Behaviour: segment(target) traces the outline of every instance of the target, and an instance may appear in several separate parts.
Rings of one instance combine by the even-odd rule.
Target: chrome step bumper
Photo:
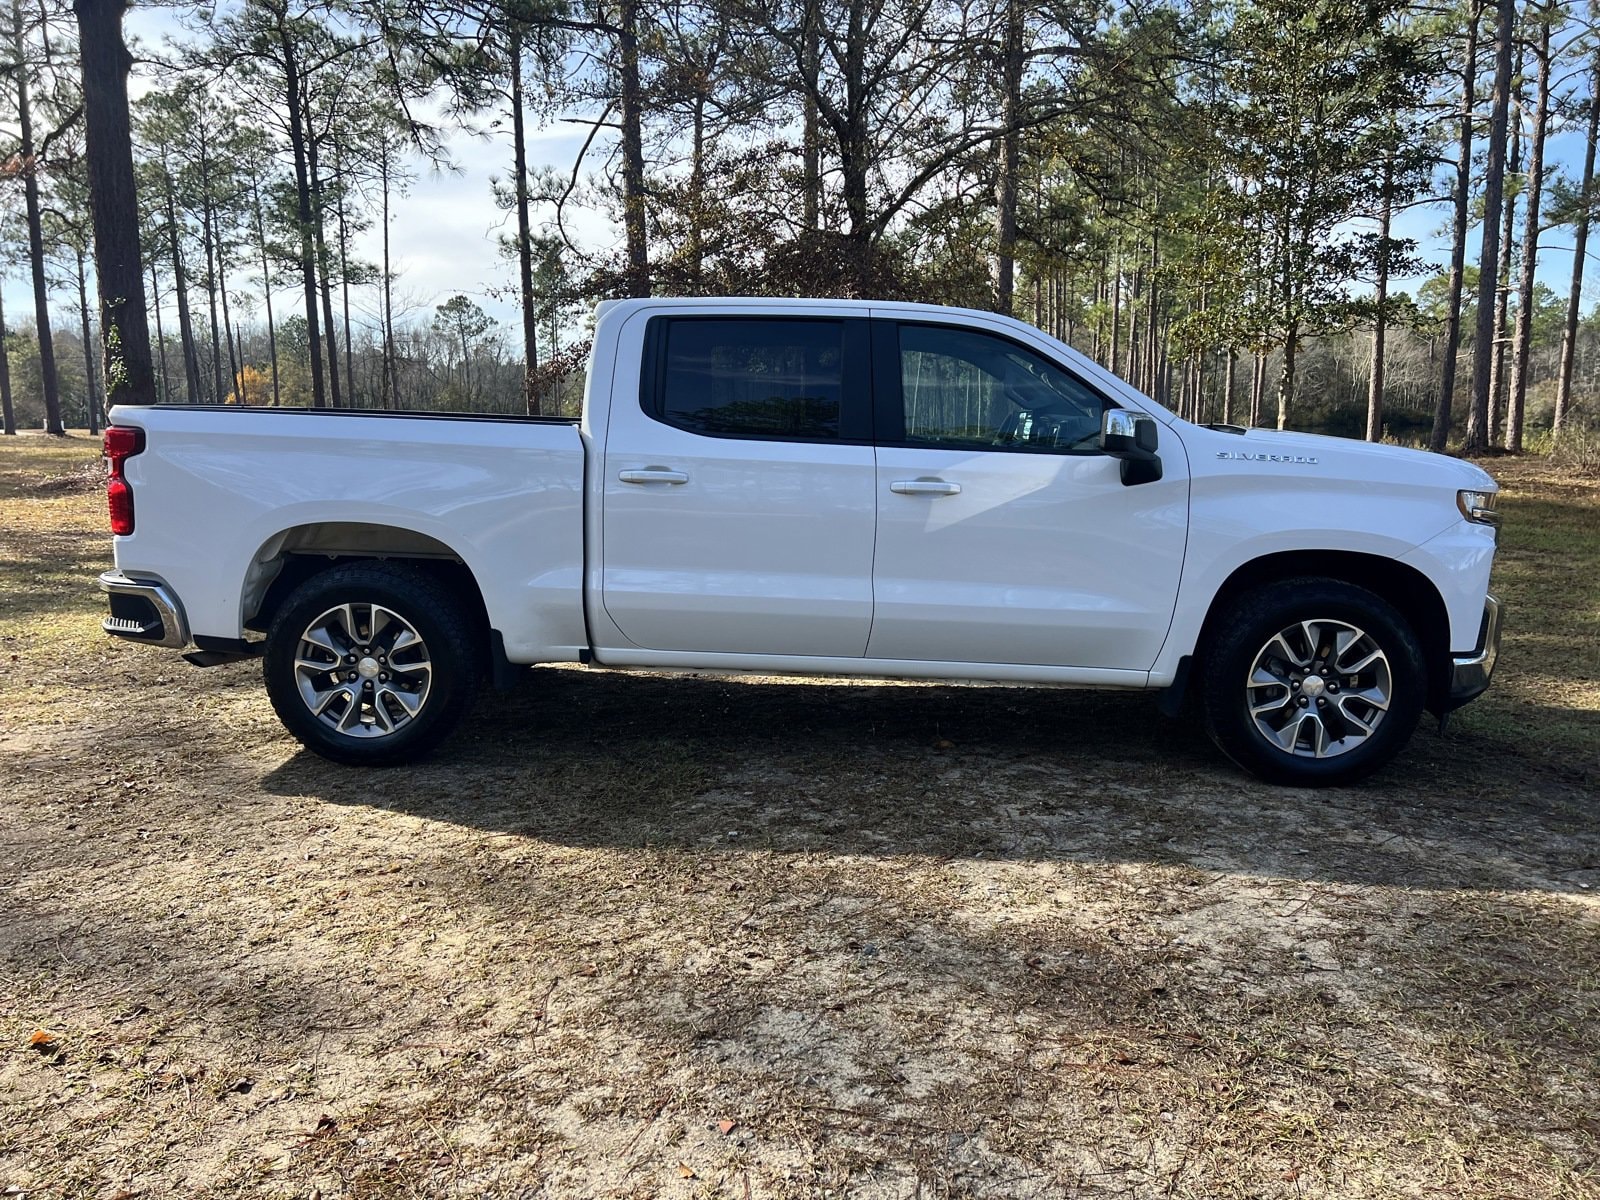
[[[118,570],[102,574],[99,578],[99,588],[108,595],[112,613],[102,621],[102,629],[109,635],[171,648],[183,648],[191,639],[181,604],[167,585],[158,581],[132,579]]]

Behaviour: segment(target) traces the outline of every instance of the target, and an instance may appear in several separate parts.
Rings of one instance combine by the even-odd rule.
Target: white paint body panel
[[[234,639],[243,633],[242,587],[254,560],[281,532],[326,521],[370,523],[427,535],[449,547],[475,574],[493,627],[501,631],[513,661],[574,661],[586,643],[579,596],[582,567],[581,513],[584,452],[577,429],[570,425],[392,416],[118,407],[111,421],[146,429],[147,447],[124,467],[135,499],[135,533],[114,539],[116,566],[128,574],[161,578],[178,594],[193,634]]]
[[[1164,687],[1195,644],[1214,595],[1233,572],[1265,554],[1349,551],[1403,562],[1438,590],[1448,617],[1450,650],[1470,651],[1477,637],[1494,549],[1493,531],[1463,521],[1455,491],[1495,486],[1476,466],[1444,457],[1345,440],[1257,430],[1242,435],[1190,425],[1036,328],[990,313],[884,303],[764,300],[629,300],[601,306],[581,424],[181,408],[117,408],[113,421],[146,429],[148,448],[125,465],[137,509],[136,533],[115,540],[119,570],[164,581],[179,595],[193,633],[227,639],[242,635],[245,579],[283,531],[324,522],[382,524],[443,542],[473,573],[512,662],[573,661],[588,647],[602,664]],[[1004,332],[1160,423],[1163,481],[1125,489],[1108,458],[706,438],[649,419],[638,404],[644,325],[653,313],[902,316]],[[908,496],[889,492],[889,483],[925,475],[960,481],[959,496]],[[623,484],[618,473],[656,466],[681,471],[684,484]]]
[[[865,651],[873,616],[874,450],[864,445],[749,440],[695,434],[647,416],[640,405],[639,354],[648,313],[641,311],[625,322],[619,335],[632,370],[619,371],[612,380],[610,416],[596,492],[603,513],[599,529],[600,594],[604,614],[623,640],[614,649],[859,658]],[[669,470],[687,478],[683,483],[629,483],[620,475],[650,468]],[[830,315],[825,307],[781,302],[765,306],[774,316]]]
[[[946,659],[956,647],[966,661],[1148,671],[1166,637],[1178,592],[1187,523],[1188,480],[1181,448],[1165,456],[1166,473],[1159,483],[1124,488],[1117,461],[1107,457],[883,447],[878,450],[878,543],[874,576],[875,608],[868,656],[893,660]],[[930,478],[948,481],[963,489],[955,495],[904,495],[891,492],[892,482]]]

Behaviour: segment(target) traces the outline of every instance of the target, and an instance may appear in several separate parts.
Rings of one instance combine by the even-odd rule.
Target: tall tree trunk
[[[169,173],[165,178],[170,250],[174,265],[174,285],[179,317],[181,346],[184,362],[188,403],[201,403],[202,397],[198,357],[192,325],[192,319],[188,296],[188,282],[182,256],[175,202],[172,189],[172,180]]]
[[[1277,428],[1282,431],[1287,425],[1287,416],[1293,399],[1295,380],[1295,374],[1299,337],[1299,331],[1296,325],[1291,324],[1285,336],[1283,358],[1277,390],[1278,411]]]
[[[866,97],[869,87],[865,74],[865,43],[868,35],[865,10],[871,0],[850,0],[844,36],[844,62],[840,64],[843,77],[844,102],[840,118],[833,122],[838,143],[841,189],[848,225],[846,232],[852,261],[845,269],[851,273],[854,293],[859,298],[872,292],[872,234],[868,214],[868,177],[872,164],[867,132]]]
[[[1514,190],[1505,203],[1498,262],[1495,310],[1495,336],[1491,364],[1492,388],[1490,395],[1488,437],[1492,443],[1498,435],[1504,411],[1508,354],[1511,345],[1510,326],[1511,263],[1517,209],[1520,192]],[[1522,107],[1519,97],[1514,96],[1509,121],[1509,151],[1507,174],[1513,178],[1521,174],[1521,129]],[[1522,69],[1520,51],[1513,79],[1520,80]]]
[[[1482,10],[1481,0],[1475,0],[1470,11],[1463,68],[1462,104],[1460,111],[1450,273],[1443,361],[1440,378],[1440,392],[1428,447],[1435,452],[1443,452],[1448,441],[1451,426],[1459,346],[1466,243],[1469,224],[1472,173],[1471,168],[1478,32]]]
[[[0,434],[13,437],[17,433],[10,372],[8,351],[5,344],[6,332],[3,307],[0,303]]]
[[[1296,379],[1295,374],[1299,328],[1294,287],[1290,241],[1291,232],[1286,226],[1281,232],[1279,251],[1281,255],[1280,280],[1281,293],[1279,300],[1283,307],[1284,317],[1285,342],[1277,389],[1278,410],[1276,427],[1280,430],[1286,429],[1288,413],[1293,401]]]
[[[1543,162],[1550,104],[1550,53],[1551,25],[1556,15],[1547,3],[1533,16],[1538,25],[1536,51],[1538,77],[1535,112],[1529,152],[1527,183],[1527,201],[1514,342],[1511,384],[1506,421],[1505,442],[1507,449],[1514,453],[1522,453],[1524,415],[1531,368],[1530,360],[1535,274],[1540,230]]]
[[[1238,354],[1236,349],[1228,349],[1224,376],[1221,421],[1225,424],[1232,424],[1233,406],[1237,361]]]
[[[1137,387],[1137,376],[1136,365],[1140,347],[1139,303],[1144,283],[1142,267],[1138,265],[1136,256],[1128,301],[1129,333],[1125,356],[1124,378]]]
[[[1007,314],[1011,313],[1014,291],[1015,242],[1017,233],[1017,181],[1020,140],[1019,124],[1023,98],[1022,89],[1024,70],[1024,26],[1021,0],[1005,0],[1000,71],[1002,92],[1001,131],[998,146],[995,223],[997,251],[996,311]]]
[[[272,282],[262,207],[260,201],[258,180],[253,177],[251,184],[255,223],[261,262],[263,289],[269,346],[269,354],[272,385],[272,403],[275,407],[281,404],[279,373],[275,332],[275,323],[272,302]]]
[[[13,0],[12,8],[14,49],[16,56],[15,94],[19,133],[17,155],[24,181],[25,206],[34,297],[46,433],[62,437],[65,432],[59,404],[58,377],[50,325],[48,284],[45,267],[37,161],[33,130],[24,23],[20,0]]]
[[[1386,154],[1383,169],[1378,252],[1379,258],[1374,298],[1375,317],[1369,379],[1366,433],[1366,441],[1375,442],[1381,440],[1384,399],[1385,349],[1387,326],[1387,301],[1389,278],[1389,246],[1393,209],[1393,151]]]
[[[156,334],[154,349],[159,367],[159,391],[157,395],[158,402],[170,402],[171,392],[166,359],[166,347],[161,322],[161,311],[156,257],[153,253],[150,260],[151,303],[148,310],[154,319]]]
[[[802,217],[805,228],[810,232],[819,228],[821,188],[819,115],[815,92],[820,66],[819,0],[804,0],[801,71],[803,91],[802,130],[802,158],[803,180]]]
[[[703,274],[705,253],[706,201],[705,151],[706,147],[705,115],[708,97],[703,84],[698,87],[693,104],[688,188],[689,192],[689,220],[687,256],[689,286],[695,295],[703,294]]]
[[[650,296],[651,290],[648,257],[642,138],[643,95],[639,64],[638,27],[638,0],[621,0],[618,40],[623,198],[623,215],[627,253],[626,295],[637,297]]]
[[[1492,385],[1492,353],[1495,334],[1494,313],[1502,208],[1513,45],[1515,36],[1516,0],[1496,0],[1496,67],[1492,95],[1489,148],[1486,160],[1483,193],[1484,204],[1478,303],[1473,362],[1473,402],[1469,414],[1464,450],[1469,454],[1480,454],[1487,449],[1490,430],[1489,401]]]
[[[339,185],[336,213],[342,306],[342,318],[345,352],[344,357],[347,400],[352,407],[358,407],[354,377],[354,357],[350,308],[350,277],[348,253],[349,236],[346,206],[347,187],[343,163],[342,143],[335,142],[335,170]]]
[[[514,171],[514,191],[517,214],[519,283],[524,356],[523,393],[526,412],[532,416],[540,413],[539,365],[536,298],[534,294],[529,191],[528,187],[523,89],[523,37],[521,28],[513,19],[508,27],[509,66],[511,77],[511,95]]]
[[[86,251],[80,247],[75,250],[79,303],[80,326],[85,369],[85,403],[89,434],[94,435],[100,433],[101,417],[103,411],[96,372],[88,304]]]
[[[207,294],[210,322],[210,335],[212,350],[213,402],[221,404],[225,401],[226,394],[223,389],[222,362],[219,321],[217,302],[217,275],[212,235],[212,224],[209,198],[205,204],[202,221],[202,230],[207,269],[205,289]]]
[[[314,137],[307,140],[307,159],[312,206],[312,232],[315,260],[320,278],[320,291],[329,371],[327,378],[329,404],[335,408],[342,407],[341,395],[339,353],[331,296],[331,259],[326,245],[324,225],[324,198],[318,158],[318,140]]]
[[[1588,103],[1588,120],[1585,156],[1580,192],[1579,210],[1576,222],[1573,269],[1561,346],[1552,433],[1559,439],[1568,416],[1575,359],[1583,279],[1593,200],[1597,134],[1600,128],[1600,47],[1596,48],[1591,73],[1591,93]]]
[[[1158,230],[1152,229],[1148,273],[1148,309],[1146,325],[1146,343],[1143,353],[1144,357],[1141,371],[1142,387],[1149,393],[1153,393],[1157,348],[1158,310],[1157,305],[1160,259],[1159,247],[1160,239]]]
[[[395,341],[393,328],[392,275],[390,255],[390,144],[384,141],[380,161],[382,208],[381,214],[383,230],[382,236],[383,342],[383,379],[382,384],[383,408],[398,407],[398,395]]]
[[[127,78],[132,62],[123,42],[121,22],[129,0],[74,0],[78,28],[86,143],[86,161],[93,232],[101,339],[108,404],[151,404],[156,398],[147,315],[144,304],[137,190],[132,160]]]
[[[249,402],[246,379],[243,367],[244,361],[244,350],[242,329],[236,333],[237,347],[237,360],[240,365],[235,377],[235,384],[241,406],[247,406]],[[235,349],[234,345],[230,342],[230,357]]]
[[[1119,238],[1115,248],[1110,283],[1112,289],[1110,338],[1109,351],[1105,365],[1108,370],[1114,372],[1119,358],[1121,323],[1121,278],[1122,274],[1121,243]]]
[[[1266,360],[1266,356],[1258,350],[1253,355],[1248,426],[1259,427],[1262,413]]]
[[[219,233],[217,240],[217,254],[218,288],[221,299],[224,340],[227,346],[230,375],[230,391],[237,387],[243,365],[242,356],[242,337],[236,349],[229,304],[224,246]]]
[[[273,10],[278,20],[277,29],[285,74],[285,97],[289,114],[289,133],[294,166],[298,232],[311,379],[313,408],[326,408],[322,354],[317,308],[316,258],[313,235],[312,197],[308,167],[304,100],[295,40],[284,7]]]

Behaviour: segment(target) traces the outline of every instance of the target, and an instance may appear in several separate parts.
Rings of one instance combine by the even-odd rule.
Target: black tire
[[[305,747],[332,761],[363,766],[389,766],[413,761],[428,753],[457,726],[477,696],[482,658],[479,633],[468,606],[453,588],[415,566],[375,561],[334,566],[299,585],[272,620],[262,666],[268,693],[280,721]],[[371,632],[370,654],[338,656],[305,638],[318,618],[350,604],[357,634]],[[320,637],[360,654],[362,637],[344,637],[344,620],[337,618],[316,628]],[[303,647],[319,666],[324,658],[339,671],[322,674],[296,667]],[[422,646],[391,646],[402,635],[388,631],[407,624]],[[362,679],[357,670],[377,669],[380,659],[390,671]],[[373,618],[372,605],[387,611],[382,626]],[[352,699],[355,687],[367,690],[360,706]],[[324,716],[313,712],[312,702],[324,703]],[[419,707],[409,716],[404,701],[414,701]],[[363,612],[371,628],[360,625]]]
[[[1365,588],[1323,577],[1283,580],[1246,593],[1209,624],[1201,655],[1199,701],[1206,730],[1218,747],[1240,766],[1268,782],[1311,787],[1350,784],[1388,764],[1410,740],[1426,701],[1427,681],[1425,658],[1413,629],[1390,603]],[[1354,667],[1375,647],[1384,656],[1389,706],[1381,712],[1361,696],[1380,694],[1376,665],[1360,675],[1341,675],[1337,667],[1318,671],[1318,652],[1337,642],[1341,624],[1366,635],[1335,659]],[[1281,694],[1285,700],[1260,717],[1269,726],[1282,719],[1273,742],[1251,711],[1252,702],[1262,708],[1276,704]],[[1324,645],[1312,646],[1308,636],[1292,632],[1308,621]],[[1252,681],[1282,671],[1291,682],[1253,685]],[[1286,633],[1285,655],[1270,654],[1269,642]],[[1255,675],[1261,655],[1268,655],[1272,669]],[[1289,666],[1303,654],[1308,657],[1308,667]],[[1360,722],[1370,723],[1370,733],[1358,733]],[[1316,757],[1319,743],[1327,757]]]

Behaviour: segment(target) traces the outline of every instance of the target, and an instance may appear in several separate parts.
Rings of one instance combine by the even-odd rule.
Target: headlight
[[[1500,517],[1496,510],[1497,493],[1492,491],[1470,490],[1460,490],[1457,494],[1458,507],[1466,520],[1470,522],[1496,527],[1500,526]]]

